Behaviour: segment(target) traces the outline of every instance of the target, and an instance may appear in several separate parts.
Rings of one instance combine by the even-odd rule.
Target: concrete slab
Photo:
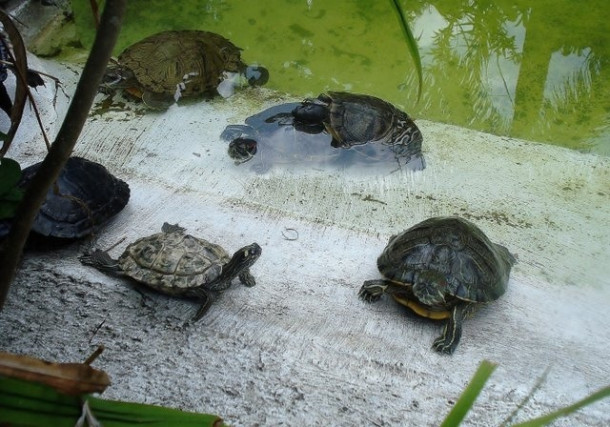
[[[239,123],[262,108],[296,99],[262,89],[244,91],[229,99],[174,106],[164,113],[146,113],[133,104],[103,114],[93,111],[75,153],[102,163],[130,184],[133,195],[126,209],[97,236],[95,241],[71,245],[53,253],[27,253],[0,318],[0,348],[62,362],[83,360],[100,343],[107,348],[95,365],[109,373],[113,383],[103,396],[219,414],[232,425],[437,425],[449,411],[482,359],[500,364],[467,420],[466,425],[497,425],[510,414],[549,366],[548,378],[516,418],[521,421],[569,404],[608,384],[610,343],[607,313],[610,296],[608,245],[610,238],[610,159],[555,147],[489,135],[442,124],[420,121],[427,167],[423,172],[393,172],[381,170],[374,174],[279,165],[263,176],[231,162],[219,135],[227,124]],[[465,323],[462,341],[453,357],[437,355],[429,348],[441,325],[412,315],[387,298],[372,306],[359,301],[356,294],[364,280],[379,277],[374,263],[390,236],[430,216],[457,214],[476,222],[492,240],[506,245],[518,258],[506,296],[482,309]],[[106,248],[121,241],[110,253],[117,257],[129,242],[159,230],[163,221],[178,222],[191,233],[219,243],[231,250],[256,240],[264,252],[252,270],[258,285],[251,289],[234,284],[198,324],[183,325],[195,313],[196,305],[158,295],[79,264],[76,256],[90,245]],[[45,151],[33,121],[27,121],[9,155],[26,165],[40,160]],[[65,97],[49,84],[35,94],[49,132],[54,136],[65,112]],[[608,425],[610,401],[590,406],[556,425]],[[78,67],[40,60],[37,65],[60,77],[68,95],[78,75]]]

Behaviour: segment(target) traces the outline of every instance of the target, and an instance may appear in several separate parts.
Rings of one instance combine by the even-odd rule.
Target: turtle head
[[[253,243],[236,251],[233,256],[229,264],[231,264],[231,267],[241,270],[247,268],[251,266],[257,261],[260,256],[262,252],[262,248],[257,243]]]
[[[261,86],[267,83],[269,79],[269,74],[268,70],[264,67],[256,65],[251,65],[245,68],[244,74],[250,86]]]
[[[132,71],[117,64],[113,64],[107,68],[104,75],[100,86],[102,90],[111,91],[117,89],[125,89],[137,85],[137,82]]]
[[[251,287],[255,285],[255,280],[249,271],[249,269],[259,258],[262,252],[261,247],[255,242],[236,251],[230,261],[224,266],[222,274],[224,280],[230,280],[238,275],[240,280],[245,286]]]
[[[321,124],[329,120],[329,110],[328,106],[316,100],[308,99],[304,101],[300,105],[293,109],[292,114],[298,122],[305,124]]]
[[[248,161],[256,154],[257,150],[257,141],[249,138],[245,138],[239,137],[230,142],[228,149],[228,153],[231,158],[234,159],[236,164],[240,164]]]
[[[448,291],[448,284],[446,278],[441,272],[434,270],[423,270],[418,272],[414,275],[413,282],[413,293],[418,300],[423,304],[429,306],[434,306],[443,305],[445,302],[445,296]]]

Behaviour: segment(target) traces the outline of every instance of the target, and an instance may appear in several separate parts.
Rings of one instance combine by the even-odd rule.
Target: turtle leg
[[[385,280],[381,279],[382,280],[371,280],[365,281],[359,291],[358,296],[363,300],[370,303],[378,301],[381,297],[388,289],[392,284],[390,281]]]
[[[90,253],[86,253],[82,255],[78,258],[80,262],[84,265],[92,266],[102,271],[117,273],[121,271],[118,261],[113,259],[109,256],[107,252],[98,249]]]
[[[210,294],[206,291],[202,289],[198,289],[192,296],[195,298],[197,298],[201,305],[192,320],[194,322],[195,322],[201,319],[207,312],[210,307],[213,300]]]
[[[462,332],[462,322],[472,310],[474,304],[468,303],[464,303],[460,304],[457,304],[453,309],[450,317],[444,327],[441,335],[434,342],[432,346],[438,352],[446,354],[452,354],[457,346],[460,340]]]
[[[239,275],[238,277],[242,284],[248,287],[254,287],[256,283],[255,279],[248,269],[244,269]]]
[[[324,123],[326,132],[332,136],[331,144],[332,148],[349,148],[353,145],[362,145],[360,144],[350,144],[349,142],[345,142],[344,139],[330,124]]]

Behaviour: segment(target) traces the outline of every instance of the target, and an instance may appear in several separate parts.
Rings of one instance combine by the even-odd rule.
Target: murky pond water
[[[389,1],[344,0],[329,2],[317,0],[268,0],[262,3],[245,0],[185,0],[169,9],[165,0],[129,1],[129,12],[116,52],[145,36],[161,30],[195,28],[221,33],[243,48],[246,62],[259,62],[269,68],[271,75],[268,87],[301,96],[315,95],[323,90],[345,90],[378,96],[398,105],[414,117],[455,124],[492,133],[545,142],[610,155],[610,24],[606,18],[610,13],[610,3],[605,0],[592,0],[584,4],[568,0],[546,1],[402,1],[402,6],[418,42],[424,69],[424,87],[422,99],[417,103],[417,77],[395,14]],[[73,1],[79,26],[89,29],[81,36],[86,45],[92,38],[87,0]]]

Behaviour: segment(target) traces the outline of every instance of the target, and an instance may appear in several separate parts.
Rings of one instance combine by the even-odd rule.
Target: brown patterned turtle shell
[[[166,108],[180,98],[216,95],[218,86],[225,78],[225,72],[240,74],[250,69],[241,59],[241,49],[223,36],[210,32],[194,30],[163,31],[150,36],[126,48],[118,57],[118,67],[111,67],[107,73],[105,79],[107,88],[126,89],[131,94],[142,98],[146,104],[154,108]],[[269,75],[263,67],[255,67],[264,74],[259,79],[248,77],[249,84],[265,84]]]

